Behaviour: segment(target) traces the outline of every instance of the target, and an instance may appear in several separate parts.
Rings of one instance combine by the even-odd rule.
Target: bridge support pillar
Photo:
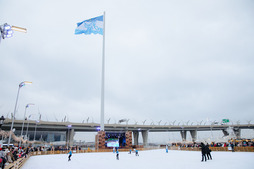
[[[180,132],[182,139],[182,141],[186,141],[186,135],[187,137],[186,133],[188,132],[183,130],[181,131]]]
[[[238,128],[233,128],[234,133],[236,137],[236,139],[240,139],[241,137],[241,130]]]
[[[197,139],[197,130],[191,130],[190,132],[192,139],[192,140],[194,143]]]
[[[139,133],[138,131],[133,131],[134,141],[134,145],[138,145],[138,141]]]
[[[75,131],[74,133],[74,129],[68,129],[66,135],[67,137],[66,138],[67,146],[73,146],[74,137]]]
[[[148,135],[149,131],[147,130],[143,130],[145,131],[142,131],[143,145],[145,147],[149,146],[148,145]]]

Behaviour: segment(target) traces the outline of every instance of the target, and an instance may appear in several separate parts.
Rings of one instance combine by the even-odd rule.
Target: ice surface
[[[167,153],[163,149],[159,150],[139,151],[139,156],[135,156],[135,153],[129,154],[126,152],[120,152],[120,160],[116,160],[116,157],[114,153],[93,153],[73,154],[70,162],[68,162],[68,154],[54,155],[48,155],[34,156],[29,158],[29,159],[21,169],[86,169],[223,169],[227,168],[232,169],[254,169],[254,153],[250,152],[211,152],[213,159],[206,162],[201,162],[201,152],[191,151],[170,151]]]

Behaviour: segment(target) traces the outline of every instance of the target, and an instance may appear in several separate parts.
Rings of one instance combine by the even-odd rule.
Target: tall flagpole
[[[105,12],[104,10],[103,21],[103,43],[102,58],[102,77],[101,92],[101,115],[100,130],[103,131],[104,131],[104,76],[105,72],[104,74],[105,70]]]

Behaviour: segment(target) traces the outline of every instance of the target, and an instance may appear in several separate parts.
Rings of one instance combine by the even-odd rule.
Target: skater
[[[205,163],[207,159],[206,158],[206,148],[204,147],[206,147],[202,141],[201,144],[201,148],[202,158],[201,162],[203,162],[205,158]]]
[[[115,147],[113,147],[113,153],[115,153]]]
[[[116,154],[116,159],[119,160],[119,153],[117,149]]]
[[[209,144],[207,142],[207,145],[205,147],[207,158],[207,160],[212,160],[212,157],[210,152],[212,151],[209,149]]]
[[[168,145],[166,145],[166,153],[168,153]]]
[[[230,144],[232,151],[233,153],[234,151],[234,145],[232,141]]]
[[[130,149],[128,154],[131,154],[132,150]]]
[[[139,156],[138,151],[136,148],[135,153],[136,151],[136,156]]]
[[[68,159],[68,161],[71,161],[72,152],[70,148],[70,152],[67,154],[69,154]]]

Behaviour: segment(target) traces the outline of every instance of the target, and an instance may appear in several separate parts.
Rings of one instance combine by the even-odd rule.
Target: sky
[[[105,153],[85,153],[75,154],[71,157],[71,161],[67,162],[68,156],[67,154],[51,155],[31,156],[21,168],[28,169],[33,169],[35,165],[37,169],[42,169],[46,168],[51,169],[55,168],[68,169],[84,168],[84,166],[87,168],[101,168],[110,169],[116,167],[120,169],[129,169],[130,167],[134,167],[140,169],[168,168],[179,169],[204,169],[202,168],[210,169],[241,168],[252,169],[254,163],[253,161],[254,153],[250,152],[211,152],[212,160],[208,160],[207,162],[201,162],[201,152],[197,151],[170,151],[166,153],[164,148],[159,150],[139,151],[139,156],[135,156],[135,153],[129,154],[126,152],[119,152],[119,160],[116,161],[115,154],[111,152]]]
[[[61,121],[66,117],[69,122],[100,122],[101,94],[102,50],[102,35],[74,35],[76,24],[81,21],[101,15],[106,12],[105,29],[105,123],[117,123],[121,119],[129,119],[129,124],[141,124],[145,119],[147,124],[159,124],[168,124],[174,122],[184,124],[188,121],[195,123],[204,122],[220,121],[225,118],[230,119],[231,123],[241,122],[245,124],[254,120],[253,112],[254,108],[254,75],[254,50],[253,46],[254,38],[254,2],[250,0],[239,1],[235,0],[161,0],[156,1],[146,0],[110,0],[106,1],[100,0],[91,1],[77,0],[46,0],[42,1],[22,0],[0,0],[0,25],[7,23],[11,25],[27,28],[27,33],[15,32],[12,38],[0,40],[0,114],[10,118],[13,113],[19,84],[23,81],[31,81],[32,85],[26,85],[20,89],[17,110],[15,117],[23,120],[26,104],[31,103],[36,104],[27,108],[27,115],[32,115],[31,118],[38,119],[40,112],[43,121]]]

